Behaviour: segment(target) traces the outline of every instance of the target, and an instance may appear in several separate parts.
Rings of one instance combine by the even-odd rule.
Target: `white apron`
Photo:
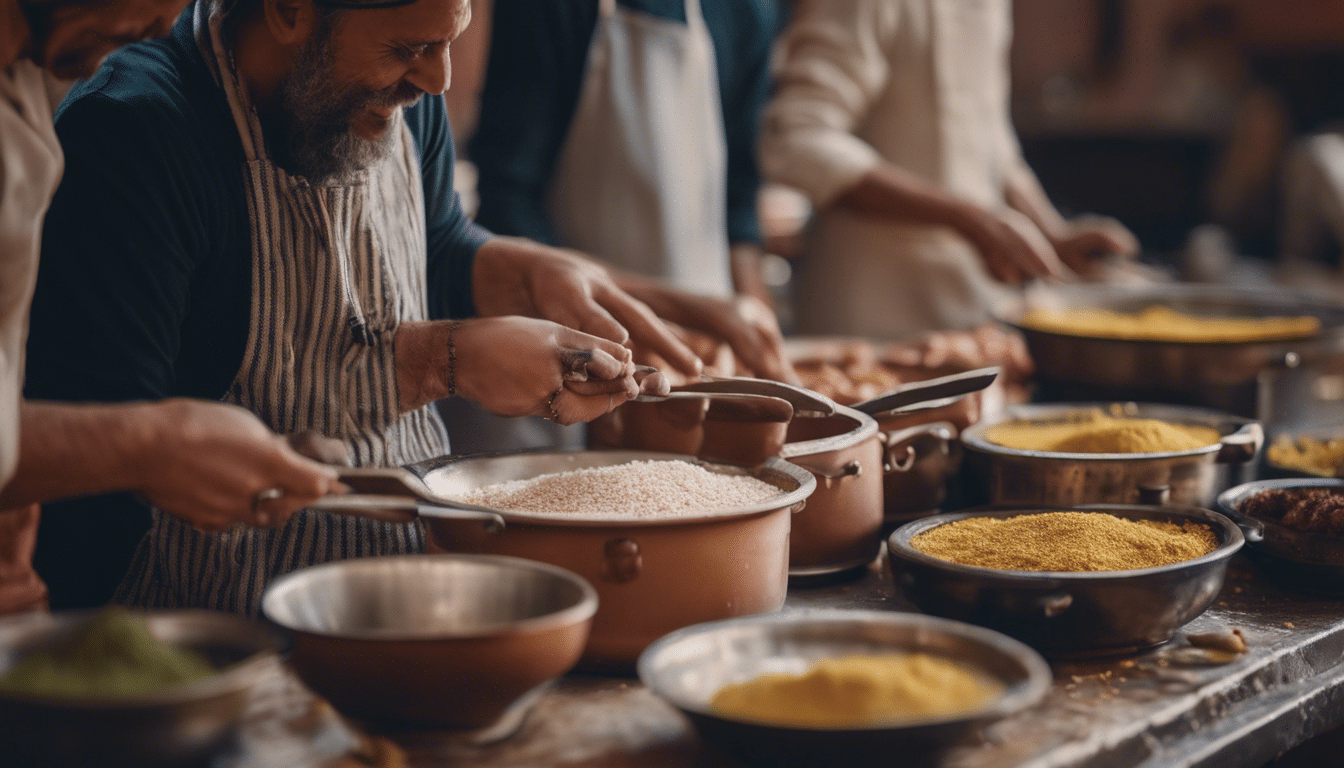
[[[890,161],[962,198],[986,207],[1003,207],[1005,175],[1021,158],[1010,120],[1007,55],[1011,39],[1011,4],[1009,0],[900,0],[899,33],[888,54],[890,68],[888,85],[854,132]],[[800,332],[898,338],[930,330],[970,328],[990,318],[991,307],[1014,289],[992,278],[973,245],[949,228],[900,224],[859,216],[833,204],[818,213],[808,237],[808,259],[800,266],[796,286]]]
[[[220,44],[220,16],[205,1],[196,6],[196,40],[227,94],[246,154],[245,180],[252,234],[252,290],[250,330],[243,365],[225,398],[254,412],[280,434],[312,429],[344,441],[356,466],[396,466],[449,452],[446,430],[432,405],[401,415],[392,341],[400,322],[427,319],[424,265],[427,247],[420,163],[410,134],[400,116],[392,127],[397,145],[389,158],[342,185],[315,187],[275,166],[267,155],[259,123]],[[256,615],[264,587],[277,576],[307,565],[347,558],[423,551],[423,533],[418,523],[392,524],[310,510],[298,511],[283,529],[270,530],[239,526],[222,533],[205,533],[155,508],[152,528],[141,545],[117,601],[152,607],[200,607]]]
[[[727,153],[713,47],[697,0],[686,0],[686,25],[618,7],[615,0],[599,0],[599,18],[593,36],[578,105],[552,179],[549,194],[549,212],[563,244],[585,252],[630,272],[667,279],[675,287],[697,294],[727,297],[732,294],[726,218]]]
[[[24,356],[29,312],[36,279],[41,239],[41,225],[63,171],[63,157],[54,128],[52,103],[49,93],[49,78],[32,62],[22,58],[0,73],[0,487],[9,481],[17,463],[19,412],[24,375]]]

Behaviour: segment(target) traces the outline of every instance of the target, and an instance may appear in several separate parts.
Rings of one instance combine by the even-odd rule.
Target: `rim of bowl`
[[[150,692],[133,696],[96,696],[25,695],[0,691],[0,701],[74,709],[134,709],[177,705],[246,690],[253,684],[260,667],[270,659],[278,657],[279,643],[270,630],[255,620],[225,612],[200,609],[148,609],[126,608],[130,612],[144,616],[152,621],[156,619],[197,619],[230,624],[256,641],[254,645],[240,642],[215,644],[250,649],[249,653],[236,661],[215,669],[215,674],[197,681],[167,685]],[[19,625],[29,621],[40,622],[30,631],[34,633],[66,631],[75,623],[96,615],[100,608],[52,613],[22,614],[12,617],[0,617],[0,622],[15,625],[13,632],[24,633],[28,632]],[[188,645],[180,642],[160,640],[178,646]],[[208,645],[209,637],[204,637],[202,644]]]
[[[1132,578],[1180,570],[1231,558],[1246,542],[1240,526],[1222,513],[1194,506],[1161,505],[1086,504],[1063,507],[1014,507],[938,514],[918,519],[900,526],[887,537],[888,557],[896,557],[968,576],[1027,582],[1103,580]],[[1194,559],[1148,568],[1113,571],[1033,571],[998,569],[962,564],[929,555],[913,547],[907,541],[918,533],[965,519],[983,517],[1010,517],[1064,511],[1112,514],[1124,518],[1123,512],[1152,512],[1193,519],[1222,529],[1227,537],[1213,551]]]
[[[954,620],[922,614],[851,609],[839,610],[831,609],[792,613],[760,614],[702,623],[674,631],[656,640],[641,653],[636,665],[637,674],[641,682],[654,693],[683,711],[734,723],[789,730],[823,732],[866,732],[911,729],[1004,717],[1032,706],[1044,698],[1052,683],[1053,674],[1049,665],[1039,653],[1022,642],[994,630]],[[658,687],[652,668],[654,658],[665,649],[700,635],[742,625],[844,623],[857,622],[925,626],[963,637],[995,650],[1021,664],[1027,671],[1026,679],[1015,685],[1006,685],[1004,692],[977,708],[948,715],[877,722],[868,724],[832,726],[784,724],[775,721],[729,716],[711,709],[707,703],[691,702],[671,695]],[[911,653],[926,652],[917,646],[890,649],[892,653],[904,652]],[[980,668],[980,672],[990,674],[988,670]]]
[[[288,631],[338,639],[361,640],[425,641],[465,639],[514,634],[585,622],[595,615],[598,605],[598,597],[595,588],[579,574],[561,567],[524,558],[500,555],[448,553],[425,553],[348,559],[311,566],[288,573],[274,580],[263,593],[262,612],[266,619]],[[415,558],[423,561],[460,562],[505,566],[547,574],[578,587],[581,597],[576,604],[538,616],[474,627],[470,631],[386,629],[376,628],[359,631],[333,631],[299,626],[276,617],[273,607],[296,582],[315,573],[336,571],[352,568],[372,568],[379,564],[405,558]]]
[[[725,510],[713,514],[677,517],[633,518],[593,518],[537,515],[481,506],[498,514],[505,520],[505,530],[510,523],[576,528],[676,526],[730,520],[787,509],[805,500],[815,491],[817,480],[810,471],[776,456],[769,457],[759,465],[750,467],[702,459],[691,455],[629,449],[608,449],[597,451],[562,451],[530,450],[468,455],[460,457],[442,457],[411,465],[407,468],[424,479],[435,470],[468,461],[551,454],[614,454],[629,455],[625,462],[679,460],[714,471],[711,467],[725,467],[744,471],[748,475],[776,486],[782,492],[779,496],[747,507]],[[759,477],[758,472],[767,469],[781,473],[798,483],[798,487],[791,490],[783,488],[766,478]],[[421,510],[421,516],[433,517],[432,511]]]
[[[835,450],[842,450],[856,445],[876,435],[879,429],[879,425],[875,418],[850,407],[838,405],[834,415],[820,418],[834,418],[838,416],[851,420],[854,424],[853,428],[837,435],[809,440],[785,443],[779,455],[783,459],[804,457]]]
[[[1179,451],[1109,453],[1060,452],[1030,449],[1019,449],[997,444],[984,437],[984,433],[995,426],[1015,421],[1032,421],[1045,420],[1045,414],[1037,419],[1023,412],[1039,410],[1066,416],[1069,412],[1097,409],[1104,411],[1114,405],[1126,405],[1120,401],[1073,402],[1009,406],[997,419],[982,420],[962,431],[961,440],[965,446],[985,453],[1043,459],[1081,461],[1148,460],[1199,456],[1218,453],[1222,447],[1221,439],[1234,434],[1248,424],[1258,423],[1255,419],[1240,417],[1211,409],[1142,402],[1132,403],[1139,409],[1158,409],[1174,411],[1221,422],[1219,426],[1206,423],[1180,423],[1184,426],[1202,426],[1217,430],[1220,434],[1220,441],[1199,448]],[[1149,416],[1139,413],[1131,418],[1155,418],[1171,421],[1157,416]]]

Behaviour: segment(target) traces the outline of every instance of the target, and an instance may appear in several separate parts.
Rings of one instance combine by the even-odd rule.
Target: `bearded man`
[[[124,49],[69,95],[56,119],[68,166],[48,217],[31,331],[28,392],[58,399],[122,400],[187,395],[242,404],[279,431],[311,429],[343,441],[356,465],[396,466],[449,452],[448,439],[432,401],[456,393],[502,416],[539,415],[564,423],[593,419],[641,390],[667,388],[663,377],[637,375],[626,347],[627,334],[689,371],[698,363],[643,304],[619,289],[606,271],[569,253],[519,240],[495,237],[468,222],[452,189],[453,147],[441,95],[449,82],[448,46],[470,20],[468,0],[203,0],[188,8],[166,39]],[[197,606],[255,614],[265,584],[288,570],[331,559],[421,551],[424,533],[417,525],[397,525],[304,509],[278,529],[203,533],[156,511],[118,599],[148,606]],[[104,499],[46,514],[38,545],[38,570],[97,553],[70,544],[72,530],[132,510],[122,500]],[[586,382],[572,375],[576,359],[586,360]]]

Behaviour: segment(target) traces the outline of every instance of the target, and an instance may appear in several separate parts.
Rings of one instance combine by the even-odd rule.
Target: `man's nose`
[[[448,45],[433,47],[417,58],[405,79],[411,84],[430,95],[439,95],[445,92],[449,86],[451,77],[451,65]]]

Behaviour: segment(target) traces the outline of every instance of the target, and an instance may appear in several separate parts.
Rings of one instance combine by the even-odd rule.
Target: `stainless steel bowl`
[[[198,651],[220,670],[218,674],[197,682],[130,697],[95,698],[31,697],[0,693],[0,763],[9,766],[106,766],[148,768],[197,762],[227,744],[237,730],[250,688],[278,648],[276,638],[257,622],[223,613],[193,610],[147,612],[150,631],[158,639]],[[0,675],[25,655],[74,630],[92,615],[88,612],[34,613],[0,619]]]
[[[541,563],[510,557],[462,555],[413,555],[346,560],[303,569],[277,579],[265,592],[262,609],[266,617],[294,635],[290,662],[306,684],[344,713],[363,719],[452,728],[484,728],[498,720],[510,706],[540,685],[568,671],[577,662],[598,604],[594,588],[573,572]]]
[[[1062,506],[1087,503],[1121,503],[1210,505],[1226,480],[1219,476],[1219,464],[1240,464],[1252,461],[1263,443],[1263,432],[1255,421],[1214,411],[1188,407],[1129,403],[1120,406],[1125,416],[1156,419],[1172,423],[1206,426],[1219,431],[1221,442],[1193,450],[1146,453],[1067,453],[1009,448],[989,441],[984,434],[994,426],[1009,421],[1058,422],[1090,409],[1110,410],[1114,403],[1071,403],[1012,406],[995,418],[975,425],[961,433],[969,470],[979,478],[985,496],[981,501],[992,504]]]
[[[684,713],[707,741],[748,762],[770,765],[797,764],[810,765],[879,763],[887,766],[897,759],[903,764],[957,741],[975,726],[1020,711],[1041,700],[1053,679],[1045,661],[1028,647],[999,633],[961,623],[915,614],[854,610],[778,614],[738,618],[692,626],[665,636],[645,649],[638,662],[638,676],[647,687]],[[853,728],[812,728],[778,725],[723,716],[710,709],[710,701],[723,685],[746,681],[766,673],[800,673],[817,660],[851,654],[878,654],[902,652],[930,653],[972,666],[1005,684],[1004,692],[973,711],[954,715]]]
[[[1282,289],[1258,289],[1186,284],[1134,286],[1072,285],[1010,298],[995,309],[997,317],[1023,333],[1036,369],[1036,379],[1048,400],[1131,399],[1205,406],[1248,416],[1256,414],[1257,376],[1266,368],[1285,359],[1288,353],[1339,347],[1344,334],[1344,304],[1333,298]],[[1034,306],[1057,308],[1096,308],[1133,313],[1156,304],[1192,314],[1243,317],[1286,315],[1314,315],[1322,320],[1322,333],[1313,339],[1235,343],[1146,341],[1078,336],[1039,330],[1020,323],[1027,311]]]
[[[1143,519],[1182,523],[1190,520],[1210,526],[1218,539],[1217,549],[1201,558],[1159,567],[1115,572],[1048,572],[1000,570],[962,565],[925,554],[909,544],[914,536],[938,526],[974,517],[1004,518],[1058,510],[1038,508],[1001,509],[943,514],[911,522],[895,531],[888,539],[888,553],[897,585],[923,611],[996,629],[1017,638],[1051,657],[1083,657],[1131,653],[1166,642],[1181,627],[1206,610],[1221,589],[1229,560],[1244,544],[1242,529],[1223,515],[1197,507],[1121,505],[1080,505],[1070,510],[1103,513],[1134,520]]]
[[[1247,542],[1246,555],[1263,571],[1276,580],[1299,590],[1332,597],[1344,596],[1344,537],[1297,531],[1270,520],[1243,512],[1243,502],[1263,491],[1274,489],[1326,489],[1344,493],[1344,480],[1319,478],[1289,478],[1250,482],[1225,490],[1217,499],[1216,508],[1241,526]]]

